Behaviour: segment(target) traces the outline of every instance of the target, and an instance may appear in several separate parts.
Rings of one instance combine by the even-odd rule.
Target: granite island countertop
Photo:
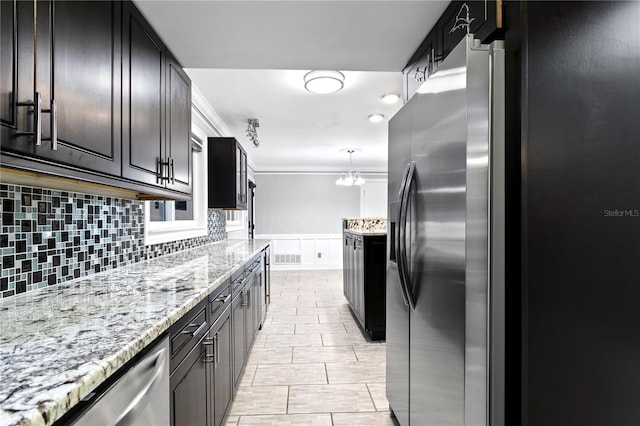
[[[0,299],[0,425],[48,425],[57,420],[85,396],[158,337],[234,272],[269,244],[268,240],[225,240],[145,261],[5,299]]]

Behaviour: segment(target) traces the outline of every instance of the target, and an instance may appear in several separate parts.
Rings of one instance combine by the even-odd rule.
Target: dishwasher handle
[[[139,412],[143,410],[149,397],[161,381],[162,376],[166,367],[165,361],[168,351],[166,347],[162,347],[153,357],[143,361],[136,369],[142,373],[152,368],[154,369],[152,377],[142,388],[123,411],[116,418],[114,422],[115,426],[125,426],[132,425],[138,416]]]

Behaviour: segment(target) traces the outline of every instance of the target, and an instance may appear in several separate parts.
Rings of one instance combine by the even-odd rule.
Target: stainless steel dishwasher
[[[170,422],[169,354],[169,341],[168,336],[153,347],[145,356],[126,371],[117,381],[101,394],[90,396],[90,405],[87,409],[72,425],[76,426],[100,426],[105,425],[124,426],[128,425],[145,426],[169,426]]]

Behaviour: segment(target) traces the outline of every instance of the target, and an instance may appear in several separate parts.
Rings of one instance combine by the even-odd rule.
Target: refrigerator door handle
[[[397,225],[393,237],[395,240],[395,245],[397,252],[397,257],[396,261],[398,266],[398,271],[400,282],[401,293],[405,306],[409,306],[406,290],[406,285],[404,281],[405,277],[402,264],[403,258],[401,254],[400,237],[401,233],[402,201],[404,196],[407,179],[410,168],[410,164],[408,162],[404,170],[399,192],[399,200],[397,210]]]
[[[398,222],[399,245],[398,262],[398,267],[401,279],[400,279],[407,302],[411,310],[415,310],[415,305],[410,288],[410,284],[411,276],[408,265],[406,242],[407,212],[410,190],[415,172],[415,162],[411,161],[406,177],[406,181],[404,185],[400,202]]]

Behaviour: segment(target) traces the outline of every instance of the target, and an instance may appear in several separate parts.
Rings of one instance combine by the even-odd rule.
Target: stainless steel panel
[[[490,248],[489,327],[489,356],[489,399],[489,424],[493,426],[505,426],[505,343],[506,339],[505,322],[506,263],[506,192],[505,121],[505,53],[503,42],[497,41],[491,45],[491,80],[490,159],[490,205],[491,223],[490,232],[491,244]]]
[[[499,43],[489,46],[474,45],[470,39],[467,54],[467,181],[466,276],[466,340],[465,367],[465,425],[492,425],[499,426],[504,424],[504,214],[505,203],[504,158],[504,51]]]
[[[464,419],[465,294],[465,258],[466,106],[466,90],[445,85],[434,93],[418,93],[413,97],[412,144],[412,159],[416,164],[416,174],[411,191],[411,237],[410,287],[415,303],[415,310],[411,312],[410,343],[410,424],[423,426],[463,425]],[[457,76],[464,68],[465,45],[463,41],[442,64],[441,69],[458,69]]]
[[[388,212],[389,226],[389,234],[387,238],[386,311],[386,393],[389,404],[400,424],[405,426],[409,424],[409,311],[404,301],[404,297],[400,283],[395,243],[395,234],[397,230],[397,214],[400,188],[406,164],[410,161],[411,149],[411,134],[412,104],[408,103],[393,117],[389,124],[389,176],[388,192],[389,208]]]
[[[488,343],[488,309],[489,239],[488,235],[489,195],[489,63],[488,47],[484,46],[470,47],[467,52],[468,62],[467,85],[468,107],[467,181],[466,278],[466,341],[465,384],[466,388],[465,403],[465,424],[483,426],[487,424],[488,408],[488,359],[487,355]]]
[[[88,425],[116,425],[120,426],[133,425],[169,425],[170,414],[169,409],[169,339],[166,338],[158,344],[97,399],[73,424],[77,426]]]

